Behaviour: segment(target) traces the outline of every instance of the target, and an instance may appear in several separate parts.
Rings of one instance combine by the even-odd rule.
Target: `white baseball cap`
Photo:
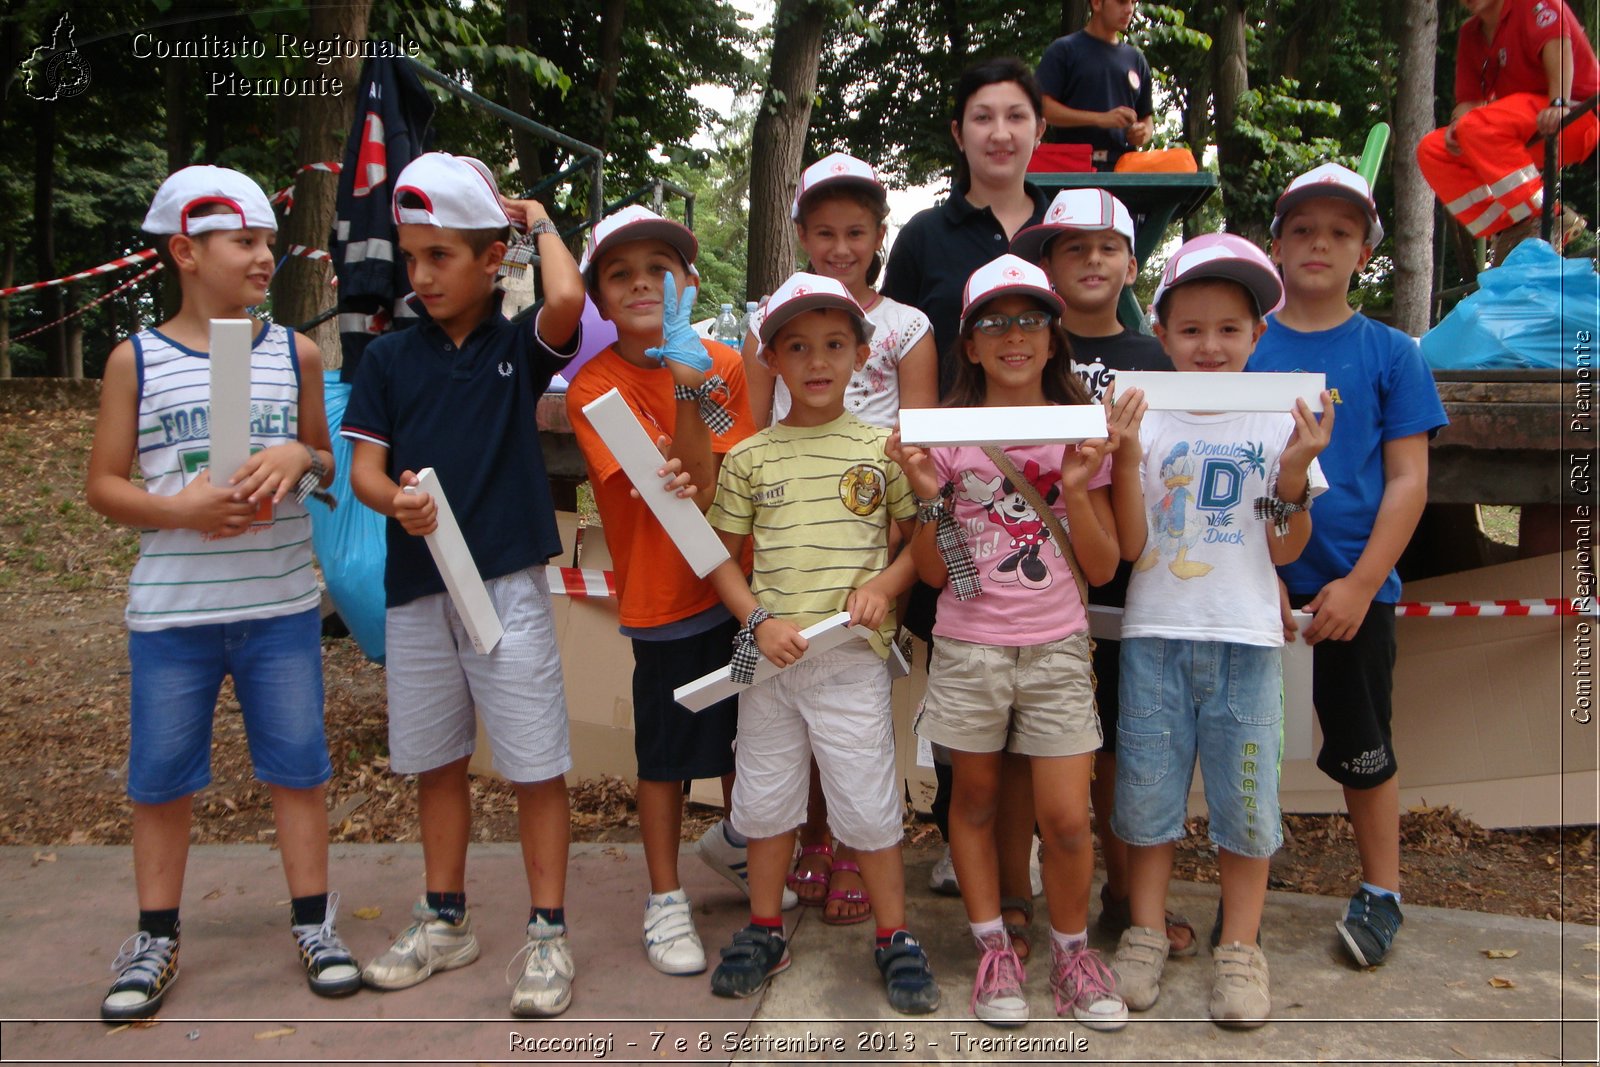
[[[800,220],[802,199],[827,185],[850,184],[865,188],[881,196],[887,195],[885,189],[873,167],[861,160],[845,153],[835,152],[811,165],[802,174],[792,203],[791,218],[796,221]]]
[[[1159,309],[1166,294],[1175,287],[1202,279],[1221,279],[1233,281],[1245,287],[1255,302],[1258,315],[1263,317],[1282,303],[1283,289],[1277,270],[1268,256],[1248,240],[1233,234],[1215,233],[1202,236],[1184,243],[1167,262],[1154,296],[1154,305]]]
[[[960,328],[964,330],[970,318],[984,305],[1001,296],[1015,293],[1030,296],[1044,303],[1057,317],[1063,313],[1065,305],[1051,287],[1045,272],[1037,265],[1012,254],[1006,254],[982,266],[972,273],[965,286]]]
[[[395,183],[393,217],[396,224],[416,224],[468,230],[505,228],[513,224],[501,204],[495,181],[487,166],[475,158],[431,151],[417,157],[401,171]],[[402,199],[408,192],[421,200],[421,206],[403,206]]]
[[[256,182],[239,171],[210,165],[196,165],[180,169],[166,178],[156,192],[141,227],[146,233],[195,235],[219,230],[256,228],[277,231],[277,222],[267,196]],[[230,208],[228,212],[195,217],[190,214],[195,208],[214,204]]]
[[[698,253],[698,242],[693,232],[685,226],[638,205],[630,205],[601,220],[591,231],[579,264],[579,271],[592,283],[589,273],[603,253],[619,244],[635,241],[655,239],[666,242],[678,252],[693,275],[699,277],[693,265]]]
[[[1283,220],[1294,207],[1308,200],[1323,197],[1332,197],[1346,200],[1357,205],[1367,217],[1368,229],[1365,243],[1370,247],[1375,247],[1383,240],[1384,232],[1368,181],[1358,173],[1337,163],[1330,162],[1319,166],[1295,178],[1278,200],[1270,229],[1273,238],[1279,237]]]
[[[1011,241],[1010,252],[1031,262],[1043,260],[1047,244],[1057,235],[1070,232],[1083,233],[1112,231],[1126,237],[1131,252],[1135,238],[1135,230],[1131,214],[1121,201],[1104,189],[1092,188],[1065,189],[1056,195],[1041,223],[1022,229]]]
[[[867,319],[865,312],[842,283],[836,279],[805,272],[796,272],[783,282],[767,300],[762,312],[759,336],[762,345],[769,344],[782,326],[805,310],[831,309],[843,310],[861,323],[864,340],[870,340],[874,332],[874,324]]]

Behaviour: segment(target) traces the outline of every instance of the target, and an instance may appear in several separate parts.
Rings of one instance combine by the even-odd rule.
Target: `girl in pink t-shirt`
[[[1013,474],[978,447],[919,449],[893,437],[888,453],[905,470],[918,497],[920,524],[911,546],[920,578],[941,591],[926,701],[915,722],[918,735],[951,750],[955,780],[950,813],[950,847],[974,939],[981,955],[971,1004],[976,1017],[994,1025],[1020,1025],[1029,1019],[1021,963],[1002,920],[995,812],[1004,751],[1029,756],[1052,932],[1051,986],[1057,1013],[1098,1029],[1120,1029],[1129,1017],[1104,961],[1086,942],[1093,860],[1088,785],[1101,734],[1093,700],[1086,610],[1066,549],[1030,497],[1039,499],[1064,528],[1087,581],[1100,585],[1114,574],[1119,555],[1110,495],[1109,457],[1116,439],[1003,449]],[[950,406],[1003,407],[1091,403],[1070,367],[1068,342],[1060,324],[1061,302],[1038,267],[1009,254],[978,269],[967,283]]]

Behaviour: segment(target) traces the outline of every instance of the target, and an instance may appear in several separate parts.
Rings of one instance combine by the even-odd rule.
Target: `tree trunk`
[[[177,59],[167,59],[163,67],[163,88],[166,131],[167,173],[172,173],[189,164],[192,145],[187,94],[192,78],[192,72],[187,62]],[[177,314],[182,302],[180,282],[176,271],[166,269],[160,276],[161,319],[169,319]],[[185,24],[181,23],[171,30],[176,39],[186,35]]]
[[[627,0],[601,0],[600,9],[597,91],[601,106],[600,123],[595,143],[603,152],[607,148],[611,124],[613,120],[621,54],[621,40],[626,16]]]
[[[1245,212],[1235,210],[1230,189],[1241,187],[1249,168],[1249,145],[1236,135],[1235,128],[1238,100],[1248,88],[1248,65],[1244,0],[1222,0],[1217,9],[1218,25],[1213,35],[1212,62],[1214,121],[1225,216],[1231,220],[1245,218]],[[1264,230],[1260,233],[1242,233],[1258,241],[1266,236]]]
[[[1090,11],[1088,0],[1062,0],[1061,7],[1061,17],[1059,27],[1059,35],[1066,35],[1083,29],[1087,21]]]
[[[56,137],[55,102],[39,102],[36,106],[34,128],[35,142],[34,195],[34,259],[37,276],[41,280],[53,279],[58,273],[55,259],[53,220],[54,152]],[[39,299],[47,321],[58,324],[40,333],[38,344],[44,352],[47,372],[57,377],[67,377],[68,361],[65,328],[59,321],[64,315],[63,293],[59,285],[40,290]]]
[[[510,131],[518,165],[519,178],[523,191],[530,188],[542,177],[543,169],[539,154],[540,139],[528,131],[515,127]],[[507,46],[524,52],[529,49],[528,14],[529,0],[507,0],[505,7],[505,31]],[[519,68],[508,68],[508,102],[511,110],[520,115],[531,117],[532,103],[528,74]]]
[[[83,377],[83,329],[84,321],[82,316],[73,316],[64,323],[66,334],[65,340],[66,352],[65,377],[80,381]],[[77,309],[79,298],[78,283],[65,287],[63,314],[68,316]]]
[[[0,379],[8,379],[12,377],[12,369],[10,355],[10,325],[9,320],[10,300],[0,298]],[[3,267],[0,267],[0,289],[9,288],[13,283],[14,255],[14,244],[8,240],[4,244]]]
[[[340,159],[354,112],[356,83],[359,75],[359,60],[340,58],[324,69],[307,60],[304,73],[312,78],[323,72],[342,81],[345,90],[337,96],[292,97],[287,116],[300,133],[296,165]],[[304,171],[291,176],[295,186],[293,210],[286,218],[279,238],[282,251],[296,244],[327,251],[334,217],[339,175],[321,171]],[[289,255],[273,286],[275,318],[289,327],[306,323],[333,303],[336,295],[329,283],[333,275],[332,264]],[[311,38],[360,40],[365,38],[371,0],[355,0],[339,4],[311,6]],[[337,320],[333,317],[308,333],[322,351],[325,369],[342,366]]]
[[[748,299],[771,293],[793,270],[795,261],[794,232],[789,210],[799,174],[817,82],[822,43],[827,20],[825,5],[811,0],[781,0],[776,13],[770,75],[755,125],[752,145],[747,282]]]
[[[1401,11],[1400,62],[1395,107],[1395,136],[1391,154],[1394,170],[1394,194],[1392,255],[1395,263],[1394,304],[1395,326],[1415,336],[1429,329],[1432,294],[1433,262],[1434,194],[1421,174],[1414,155],[1419,141],[1433,128],[1435,67],[1437,50],[1438,10],[1433,0],[1404,0]]]

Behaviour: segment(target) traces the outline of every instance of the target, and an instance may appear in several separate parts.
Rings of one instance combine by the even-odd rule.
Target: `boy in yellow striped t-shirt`
[[[922,948],[905,928],[901,789],[895,769],[888,674],[882,663],[893,635],[895,599],[910,587],[913,575],[908,555],[891,561],[890,525],[901,524],[901,543],[910,543],[916,506],[907,478],[885,455],[886,429],[869,426],[844,411],[844,389],[868,356],[871,325],[850,293],[834,279],[798,272],[780,286],[768,303],[760,329],[761,357],[785,383],[793,400],[787,417],[735,446],[724,459],[709,521],[720,531],[734,561],[753,537],[754,567],[749,584],[731,559],[709,577],[725,604],[745,624],[736,640],[735,669],[752,670],[759,654],[787,671],[741,693],[731,821],[748,840],[751,924],[735,934],[711,980],[714,995],[751,996],[790,962],[779,907],[796,830],[806,817],[810,755],[817,757],[834,837],[856,850],[878,926],[875,959],[895,1011],[918,1015],[936,1010],[940,994]],[[869,644],[853,641],[802,660],[807,644],[798,631],[841,611],[875,634]]]

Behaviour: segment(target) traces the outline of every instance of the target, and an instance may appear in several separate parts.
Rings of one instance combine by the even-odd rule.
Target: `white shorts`
[[[482,716],[496,769],[511,782],[532,783],[556,778],[572,768],[566,702],[548,588],[543,565],[484,582],[505,633],[490,655],[477,654],[447,592],[423,597],[386,611],[386,657],[391,771],[403,774],[426,772],[470,755],[476,747],[475,709]]]
[[[813,754],[819,767],[832,833],[844,845],[868,852],[898,845],[903,833],[903,807],[895,759],[889,677],[881,657],[865,642],[851,642],[815,657],[804,659],[767,682],[740,693],[736,758],[736,777],[731,800],[733,825],[740,834],[759,839],[784,834],[805,822],[809,789],[809,764]]]

